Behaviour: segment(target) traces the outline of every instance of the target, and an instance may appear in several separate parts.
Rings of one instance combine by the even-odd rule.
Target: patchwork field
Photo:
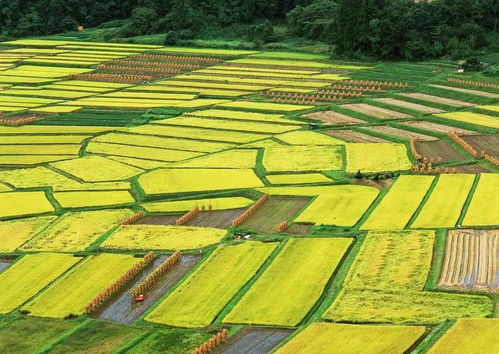
[[[499,88],[494,77],[469,71],[456,75],[458,61],[384,62],[333,61],[325,46],[300,44],[296,51],[228,49],[138,44],[165,40],[154,35],[134,38],[135,43],[86,42],[81,39],[110,34],[113,29],[104,26],[50,37],[14,40],[0,45],[0,353],[257,353],[364,353],[442,353],[465,352],[495,353],[498,277],[498,114]],[[244,46],[246,42],[209,40],[210,45]],[[25,16],[18,22],[23,26],[32,19]],[[312,5],[302,4],[306,16]]]

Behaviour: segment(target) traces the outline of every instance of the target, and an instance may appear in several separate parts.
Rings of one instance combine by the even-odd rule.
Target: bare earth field
[[[142,302],[135,302],[130,295],[130,291],[141,282],[162,262],[168,257],[162,256],[155,259],[154,263],[148,266],[144,272],[132,282],[123,287],[116,295],[112,297],[108,305],[104,307],[93,315],[97,318],[112,322],[126,324],[131,324],[141,317],[146,311],[166,294],[170,288],[176,284],[181,279],[201,260],[201,256],[188,255],[184,255],[179,262],[163,275],[158,280],[155,284],[145,295],[145,300]]]
[[[418,141],[416,143],[416,148],[418,152],[429,160],[435,162],[442,162],[463,161],[467,159],[462,155],[449,144],[447,142],[440,140],[435,141],[426,142]]]
[[[362,103],[356,103],[354,104],[347,104],[340,106],[343,108],[349,109],[360,113],[372,116],[377,118],[384,119],[410,118],[413,116],[403,113],[366,104]]]
[[[418,104],[390,98],[379,98],[373,100],[392,105],[410,109],[425,113],[442,113],[446,111],[443,111],[443,110]]]
[[[480,96],[493,98],[497,99],[499,98],[499,94],[478,90],[467,89],[463,88],[448,86],[442,85],[433,84],[429,85],[429,86],[437,88],[460,92],[477,95]]]
[[[470,164],[466,165],[462,165],[456,166],[455,167],[458,173],[489,173],[490,171],[481,166],[480,166],[476,164]]]
[[[4,271],[6,269],[13,263],[14,259],[8,259],[0,258],[0,272]]]
[[[388,126],[373,126],[365,129],[401,138],[408,139],[411,137],[423,141],[431,141],[438,140],[438,138],[431,136],[413,132]]]
[[[475,106],[471,103],[447,98],[436,96],[420,93],[400,93],[399,95],[416,99],[437,103],[444,104],[449,106],[460,107],[468,107]]]
[[[438,285],[441,287],[452,287],[468,289],[475,289],[491,291],[497,291],[499,288],[499,270],[498,266],[499,242],[499,230],[479,230],[472,229],[468,230],[453,230],[449,231],[447,238],[445,259]]]
[[[385,143],[389,141],[375,136],[373,136],[352,130],[330,130],[325,132],[326,134],[345,140],[349,142],[372,143]]]
[[[446,134],[450,132],[455,132],[459,135],[477,135],[480,133],[469,130],[435,123],[423,121],[411,121],[409,122],[402,122],[399,124],[428,130]]]
[[[263,204],[252,216],[241,225],[243,227],[252,229],[260,233],[267,234],[273,234],[277,232],[278,225],[283,222],[288,221],[294,217],[299,211],[305,207],[311,198],[271,197],[268,201]]]
[[[479,136],[462,136],[461,138],[468,143],[479,152],[484,151],[494,157],[499,158],[499,135],[481,135]]]
[[[257,354],[268,353],[293,332],[289,330],[287,330],[264,328],[257,328],[245,327],[238,332],[232,337],[213,350],[212,353],[219,354]]]
[[[361,124],[366,123],[365,121],[358,119],[339,113],[332,111],[324,111],[320,112],[316,112],[304,115],[304,117],[320,121],[327,124],[332,125],[348,125]]]
[[[207,211],[201,212],[197,214],[185,224],[188,226],[210,227],[217,228],[227,228],[231,227],[231,222],[243,213],[244,213],[245,209],[243,207],[238,209],[225,210]]]

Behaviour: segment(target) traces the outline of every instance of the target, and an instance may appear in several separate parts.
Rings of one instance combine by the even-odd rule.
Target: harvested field
[[[315,120],[317,120],[329,125],[348,125],[361,124],[366,123],[365,121],[355,118],[339,113],[332,111],[324,111],[320,112],[316,112],[304,115],[304,117]]]
[[[12,259],[0,258],[0,272],[1,272],[8,268],[15,260],[16,259]]]
[[[273,197],[271,197],[268,201],[263,204],[251,217],[242,224],[240,226],[251,229],[264,234],[273,234],[277,232],[277,226],[284,221],[288,221],[293,218],[296,214],[306,206],[311,198]]]
[[[373,100],[400,107],[406,108],[425,113],[443,113],[444,111],[440,109],[435,108],[422,105],[404,101],[390,98],[379,98]]]
[[[23,114],[21,115],[17,115],[13,116],[5,117],[2,118],[2,124],[11,125],[18,125],[25,124],[22,122],[28,119],[29,119],[30,122],[37,121],[42,119],[46,117],[45,116],[36,114]]]
[[[435,141],[425,142],[418,141],[415,143],[417,151],[424,157],[430,161],[439,162],[465,161],[467,159],[447,142],[440,140]]]
[[[436,96],[420,93],[400,93],[399,95],[420,100],[432,102],[446,105],[456,107],[468,107],[475,106],[471,103],[447,98]]]
[[[466,136],[460,137],[468,143],[479,152],[484,151],[489,154],[499,159],[499,135],[495,134],[496,135],[484,135]]]
[[[400,138],[408,139],[411,137],[423,141],[432,141],[437,140],[439,138],[410,131],[396,128],[388,126],[374,126],[364,129],[384,134],[394,136]]]
[[[481,166],[477,164],[469,164],[467,165],[460,165],[452,167],[455,168],[458,173],[476,173],[474,174],[483,173],[489,173],[490,171]]]
[[[455,132],[459,135],[477,135],[480,133],[469,130],[461,128],[458,128],[441,124],[423,121],[413,121],[411,122],[401,122],[400,124],[412,127],[423,129],[440,133],[446,134],[450,132]]]
[[[145,300],[139,303],[134,301],[129,292],[149,275],[157,266],[167,258],[167,256],[162,256],[158,258],[142,272],[140,276],[120,290],[115,296],[110,299],[109,304],[93,315],[93,317],[112,322],[126,324],[131,324],[141,317],[154,303],[162,298],[164,294],[189,272],[200,260],[202,256],[192,255],[184,255],[179,262],[166,273],[162,275],[152,288],[146,293]]]
[[[410,118],[411,116],[407,114],[387,109],[386,109],[371,105],[362,103],[358,103],[354,104],[347,104],[340,106],[353,111],[372,116],[377,118],[384,119]]]
[[[175,225],[176,220],[181,216],[180,214],[178,215],[154,216],[146,216],[133,223],[135,225]]]
[[[375,136],[373,136],[352,130],[346,129],[348,130],[331,130],[325,131],[325,133],[334,137],[345,140],[349,142],[370,143],[385,143],[389,141]]]
[[[257,354],[268,353],[293,332],[290,330],[263,328],[259,328],[245,327],[240,330],[233,336],[211,351],[215,354]]]
[[[440,287],[460,288],[477,290],[496,291],[499,289],[499,268],[498,264],[499,244],[499,229],[487,230],[482,230],[471,229],[467,230],[451,230],[448,234],[446,244],[446,251],[444,263],[438,285]]]
[[[479,90],[475,90],[462,88],[450,86],[432,84],[428,86],[442,89],[459,92],[480,96],[494,98],[496,99],[499,98],[499,94],[483,91]]]
[[[184,225],[191,226],[210,227],[224,229],[231,227],[231,222],[242,214],[245,210],[245,208],[238,208],[240,209],[224,210],[219,210],[207,211],[201,212],[197,214]]]
[[[286,228],[284,232],[288,234],[299,235],[307,235],[310,229],[313,225],[311,224],[305,224],[293,223],[292,225],[287,228]]]

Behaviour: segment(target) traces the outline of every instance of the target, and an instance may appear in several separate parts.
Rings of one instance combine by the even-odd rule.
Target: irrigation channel
[[[94,313],[93,317],[112,322],[123,324],[131,324],[137,320],[172,287],[190,271],[200,260],[202,256],[192,255],[184,255],[178,263],[166,273],[160,277],[156,283],[147,293],[143,302],[135,302],[129,292],[149,275],[152,271],[164,261],[168,256],[165,255],[157,258],[132,282],[127,285],[111,298],[107,305]]]
[[[232,337],[218,347],[214,348],[212,352],[214,354],[263,354],[268,353],[287,337],[292,334],[293,331],[289,330],[279,329],[263,328],[245,327],[238,332]]]

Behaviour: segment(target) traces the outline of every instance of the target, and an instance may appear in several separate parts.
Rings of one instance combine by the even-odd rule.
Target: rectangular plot
[[[289,124],[303,125],[304,123],[299,121],[295,121],[285,118],[285,116],[281,114],[269,114],[252,112],[238,111],[215,109],[209,109],[189,113],[189,116],[206,117],[210,117],[220,119],[224,119],[245,120],[254,121],[269,122]]]
[[[316,112],[304,115],[304,117],[320,121],[326,124],[331,125],[349,125],[362,124],[367,122],[365,121],[342,114],[337,112],[331,111],[322,111],[320,112]]]
[[[247,228],[252,229],[260,233],[267,234],[274,234],[277,232],[277,228],[280,223],[291,220],[295,215],[307,205],[311,198],[299,198],[277,197],[272,197],[253,213],[251,217],[246,220],[241,226]]]
[[[119,279],[126,271],[139,261],[132,255],[123,255],[101,254],[101,255],[89,257],[48,288],[42,293],[23,308],[23,310],[28,311],[31,316],[59,318],[65,318],[71,315],[80,315],[84,313],[86,305],[96,296],[102,291]]]
[[[0,252],[13,252],[31,238],[33,237],[41,231],[57,218],[56,216],[41,216],[43,217],[38,217],[23,219],[18,219],[0,222]]]
[[[499,135],[477,135],[475,136],[466,136],[460,137],[468,143],[479,152],[485,151],[487,153],[499,159]]]
[[[356,144],[346,144],[346,172],[351,173],[355,173],[359,171],[364,172],[374,172],[393,171],[408,170],[413,165],[409,159],[406,146],[404,144],[386,143],[379,143],[375,144],[365,143],[358,143]]]
[[[437,96],[420,93],[399,93],[399,95],[420,100],[425,101],[443,104],[446,105],[456,107],[470,107],[474,104],[466,102]]]
[[[376,101],[404,108],[406,108],[425,113],[440,113],[444,112],[443,110],[431,107],[400,100],[389,98],[380,98],[376,99],[373,99]]]
[[[0,328],[0,352],[4,353],[31,354],[36,352],[41,348],[46,346],[52,343],[81,324],[75,321],[59,321],[47,319],[22,317]]]
[[[473,195],[462,224],[464,226],[493,226],[498,224],[497,216],[499,215],[499,174],[481,174],[478,185]]]
[[[415,143],[416,149],[421,155],[427,159],[432,162],[444,162],[461,161],[465,161],[466,157],[459,152],[451,145],[445,141],[441,140],[435,141],[416,141]]]
[[[471,230],[450,230],[447,237],[445,258],[438,285],[440,287],[458,288],[464,290],[498,291],[499,287],[499,269],[497,256],[499,253],[499,230]]]
[[[406,130],[396,128],[388,126],[371,126],[373,127],[363,128],[364,129],[376,132],[387,135],[390,135],[395,137],[407,139],[411,138],[417,139],[423,141],[429,141],[438,140],[438,138],[431,136]]]
[[[31,144],[35,145],[40,144],[80,144],[86,139],[91,136],[77,135],[59,135],[49,136],[45,135],[31,136],[28,135],[24,136],[12,136],[0,135],[0,145],[12,145],[17,144],[26,145]]]
[[[327,134],[349,142],[362,143],[387,143],[388,140],[375,136],[366,134],[353,130],[348,129],[344,130],[329,130],[324,132]]]
[[[354,226],[364,214],[369,207],[375,200],[379,193],[377,189],[373,188],[361,193],[350,193],[327,195],[323,195],[316,198],[294,221],[297,223],[308,223],[320,225]]]
[[[284,112],[288,112],[304,110],[309,109],[314,107],[314,106],[307,105],[283,104],[275,103],[259,102],[241,101],[235,101],[217,105],[218,107],[233,108],[239,109],[258,110],[269,111]]]
[[[438,181],[429,198],[424,205],[419,215],[411,226],[413,228],[449,228],[455,226],[461,214],[462,210],[475,179],[475,175],[458,174],[454,175],[443,174],[439,176]]]
[[[307,146],[270,147],[265,149],[263,160],[263,164],[266,170],[270,172],[298,172],[317,171],[340,170],[342,163],[341,146],[318,146],[310,145]]]
[[[161,124],[181,126],[186,126],[204,128],[250,132],[272,134],[276,134],[298,129],[299,127],[292,125],[273,124],[253,122],[246,122],[223,119],[210,119],[190,117],[179,117],[177,118],[171,118],[163,120],[155,121],[155,124]]]
[[[469,130],[435,123],[423,121],[414,121],[410,122],[402,122],[397,124],[399,124],[411,127],[419,128],[440,133],[446,134],[450,132],[455,132],[459,135],[474,135],[479,133]]]
[[[444,85],[430,84],[429,86],[442,89],[459,92],[475,95],[480,96],[498,99],[499,98],[499,94],[494,93],[485,91],[469,89],[459,87],[449,86]]]
[[[410,118],[411,116],[407,114],[375,106],[367,104],[361,103],[357,103],[355,104],[347,104],[340,106],[343,108],[382,119]]]
[[[34,165],[44,163],[59,161],[78,157],[78,155],[0,155],[0,165],[17,166],[21,165],[23,166]]]
[[[139,146],[180,150],[199,152],[213,152],[230,148],[236,146],[232,144],[212,142],[197,141],[193,145],[193,141],[188,139],[181,139],[130,134],[110,133],[111,134],[102,135],[93,139],[94,142],[115,143],[119,144]],[[0,136],[0,143],[2,138]]]
[[[224,319],[224,323],[240,323],[291,326],[297,326],[311,309],[322,293],[328,281],[353,240],[348,238],[323,239],[300,239],[296,238],[289,240],[277,257],[261,276]]]
[[[238,209],[226,210],[204,211],[197,214],[185,224],[187,225],[201,227],[209,227],[225,229],[231,227],[231,222],[244,213],[245,209],[243,207]]]
[[[64,208],[77,208],[111,206],[135,203],[135,200],[128,191],[71,191],[67,192],[56,192],[53,194],[58,203]]]
[[[47,229],[23,246],[21,250],[28,251],[70,251],[75,252],[82,251],[94,242],[99,237],[112,228],[124,219],[133,215],[133,212],[127,209],[118,209],[114,210],[88,211],[82,212],[66,213]]]
[[[78,155],[80,148],[79,144],[70,145],[72,144],[60,145],[47,145],[3,145],[0,150],[2,155]]]
[[[404,229],[411,218],[419,206],[429,189],[433,181],[434,176],[407,176],[401,175],[392,186],[381,202],[361,227],[361,230],[396,230]]]
[[[0,218],[19,216],[25,216],[41,214],[53,212],[55,209],[53,205],[48,200],[44,192],[38,191],[28,191],[26,192],[4,192],[0,193]]]
[[[227,354],[244,353],[248,354],[269,353],[281,342],[292,334],[292,331],[279,329],[263,328],[245,327],[218,346],[213,349],[213,354]]]
[[[130,291],[139,284],[160,264],[168,257],[166,256],[160,256],[150,265],[133,281],[126,285],[110,300],[109,304],[103,307],[92,316],[102,320],[124,324],[132,324],[144,314],[174,286],[200,261],[201,256],[191,255],[184,255],[177,264],[159,278],[156,282],[147,292],[143,302],[136,302],[131,298]]]
[[[81,260],[80,258],[64,254],[45,254],[39,254],[27,255],[18,261],[7,270],[0,274],[0,291],[3,295],[0,299],[0,314],[7,314],[23,304]]]
[[[246,242],[238,245],[220,247],[212,253],[206,261],[186,280],[167,297],[153,312],[146,316],[145,320],[150,322],[182,327],[201,327],[208,326],[222,309],[251,278],[262,265],[276,247],[275,243]]]
[[[148,147],[124,145],[112,143],[103,143],[91,141],[88,145],[86,151],[97,154],[109,155],[126,157],[141,158],[145,158],[151,160],[167,162],[174,162],[202,155],[199,153],[176,150]]]
[[[447,119],[453,121],[461,122],[473,125],[473,124],[492,128],[499,129],[499,117],[482,114],[470,112],[453,112],[451,113],[434,114],[437,117]]]
[[[131,133],[158,136],[172,137],[192,139],[194,145],[197,140],[193,139],[198,139],[204,141],[212,141],[241,144],[247,143],[267,137],[267,135],[229,131],[221,131],[204,129],[200,128],[181,127],[154,125],[145,125],[137,127],[125,129],[122,131]]]

